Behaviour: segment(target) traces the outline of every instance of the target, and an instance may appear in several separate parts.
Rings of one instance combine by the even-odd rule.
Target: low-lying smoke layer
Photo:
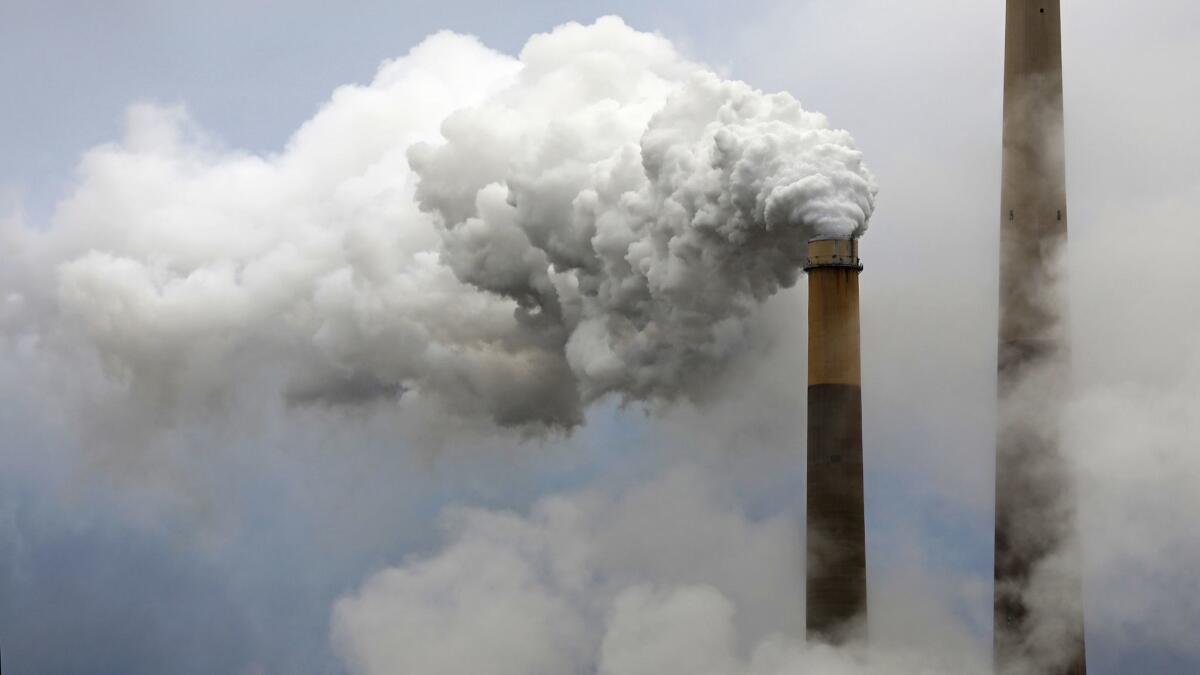
[[[490,51],[471,38],[439,33],[401,59],[383,64],[371,85],[340,87],[323,109],[296,132],[282,152],[266,157],[228,149],[202,133],[180,109],[141,105],[131,108],[124,140],[92,149],[80,163],[77,187],[42,232],[11,223],[0,231],[16,253],[15,273],[4,279],[5,327],[48,344],[73,347],[80,334],[135,394],[161,404],[211,403],[251,372],[276,373],[277,389],[293,403],[351,404],[407,396],[431,398],[455,414],[489,417],[504,425],[569,426],[580,422],[585,404],[609,393],[637,400],[668,400],[695,395],[747,346],[758,303],[796,280],[810,236],[860,236],[872,213],[875,185],[851,139],[785,94],[767,95],[739,82],[727,81],[682,58],[669,42],[607,17],[590,26],[568,25],[529,40],[518,60]]]
[[[456,511],[446,519],[448,539],[443,550],[379,572],[335,604],[332,620],[333,641],[352,674],[409,673],[539,675],[594,673],[601,675],[658,675],[666,672],[705,675],[774,675],[818,673],[822,675],[982,675],[988,671],[973,652],[956,650],[963,635],[949,615],[921,616],[936,623],[944,639],[935,655],[889,645],[833,647],[803,641],[803,586],[794,580],[802,555],[788,516],[760,520],[749,518],[699,470],[681,469],[615,496],[596,491],[545,498],[527,516],[473,509]],[[921,601],[905,597],[903,612],[910,621]]]

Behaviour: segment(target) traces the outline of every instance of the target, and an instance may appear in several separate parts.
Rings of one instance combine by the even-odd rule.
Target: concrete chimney
[[[864,510],[859,305],[859,275],[862,269],[856,239],[828,239],[809,241],[806,268],[809,282],[808,307],[809,349],[808,353],[807,454],[807,544],[806,614],[808,638],[841,643],[866,626],[867,596]]]
[[[1060,407],[1068,389],[1069,372],[1065,298],[1061,271],[1067,236],[1060,1],[1056,0],[1007,0],[1004,84],[1004,109],[1001,213],[995,551],[994,644],[997,674],[1078,675],[1086,674],[1079,557],[1075,537],[1073,490],[1059,442]],[[1031,614],[1032,599],[1046,599],[1042,609],[1036,617]],[[1034,632],[1036,621],[1049,630]],[[1044,565],[1053,556],[1055,565]]]

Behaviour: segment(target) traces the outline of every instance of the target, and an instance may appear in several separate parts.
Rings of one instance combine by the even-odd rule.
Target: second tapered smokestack
[[[827,239],[810,241],[806,266],[809,279],[808,425],[807,440],[807,545],[806,614],[808,638],[838,643],[846,640],[865,625],[867,606],[866,558],[863,486],[862,414],[859,311],[859,275],[862,269],[856,239]]]
[[[1000,236],[998,390],[994,588],[994,645],[998,675],[1087,675],[1079,552],[1075,534],[1073,485],[1059,430],[1063,402],[1069,391],[1069,351],[1067,306],[1061,268],[1067,241],[1067,215],[1060,1],[1056,0],[1006,0],[1003,152]]]

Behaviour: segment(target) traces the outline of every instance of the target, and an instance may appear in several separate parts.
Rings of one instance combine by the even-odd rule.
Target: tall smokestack
[[[1008,0],[1006,21],[998,375],[999,404],[996,473],[994,647],[998,674],[1079,675],[1086,673],[1080,577],[1071,482],[1059,440],[1060,411],[1069,376],[1066,306],[1061,280],[1061,264],[1067,238],[1060,5],[1059,0]]]
[[[867,603],[864,509],[859,308],[859,275],[862,269],[856,239],[827,239],[810,241],[805,268],[809,278],[808,311],[809,343],[808,361],[807,500],[807,544],[806,615],[808,638],[840,643],[851,636],[860,619],[865,626]]]

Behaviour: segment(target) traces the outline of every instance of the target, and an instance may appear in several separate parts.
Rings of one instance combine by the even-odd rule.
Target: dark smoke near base
[[[809,237],[861,235],[873,210],[875,185],[850,137],[784,94],[769,95],[685,61],[666,40],[607,17],[590,26],[571,24],[531,39],[518,60],[490,51],[471,38],[440,33],[403,58],[383,65],[370,86],[343,86],[276,156],[256,156],[223,147],[200,131],[182,110],[146,105],[131,108],[125,139],[90,150],[79,166],[80,183],[44,233],[10,226],[1,233],[24,271],[4,294],[22,307],[6,323],[50,349],[96,348],[109,372],[156,406],[196,400],[207,406],[254,372],[285,373],[275,387],[293,404],[352,405],[417,395],[456,415],[488,418],[504,426],[572,427],[588,403],[611,393],[627,400],[668,401],[701,395],[749,344],[758,304],[796,281]]]

